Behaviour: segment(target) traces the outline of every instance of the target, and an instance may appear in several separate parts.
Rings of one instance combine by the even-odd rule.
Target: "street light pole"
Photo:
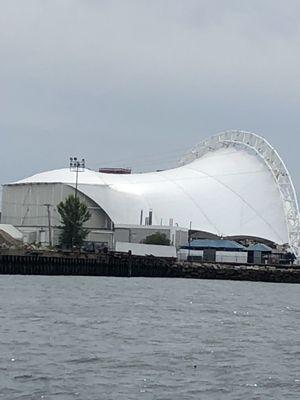
[[[75,199],[77,198],[78,188],[78,174],[79,172],[83,172],[85,168],[85,159],[82,159],[81,161],[76,158],[78,157],[70,157],[70,171],[72,171],[76,173],[75,182]]]

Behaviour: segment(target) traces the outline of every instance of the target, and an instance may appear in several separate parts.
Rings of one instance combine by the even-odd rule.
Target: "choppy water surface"
[[[300,285],[173,279],[71,277],[0,276],[0,399],[136,399],[215,399],[245,400],[252,399],[300,399],[300,336],[299,332],[300,308]]]

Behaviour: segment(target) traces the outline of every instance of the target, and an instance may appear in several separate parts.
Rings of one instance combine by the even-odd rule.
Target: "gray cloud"
[[[239,128],[256,131],[264,136],[277,148],[289,167],[299,190],[298,159],[299,138],[298,108],[300,93],[299,23],[300,5],[298,1],[253,0],[248,2],[233,1],[159,0],[155,1],[37,0],[0,0],[1,9],[0,18],[0,102],[1,162],[0,182],[8,182],[42,170],[66,166],[70,154],[86,157],[91,167],[113,164],[133,165],[138,170],[149,170],[173,165],[176,158],[203,138],[224,129]]]

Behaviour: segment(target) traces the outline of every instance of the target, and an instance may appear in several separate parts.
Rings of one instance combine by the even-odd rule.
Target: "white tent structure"
[[[244,235],[264,238],[279,244],[289,244],[292,251],[299,255],[300,230],[298,204],[291,178],[279,155],[265,139],[253,133],[241,131],[227,131],[214,136],[198,145],[183,157],[177,168],[157,172],[122,175],[100,173],[86,169],[78,175],[78,192],[101,208],[114,224],[140,224],[141,209],[145,217],[151,209],[153,214],[153,224],[161,224],[168,225],[171,218],[179,226],[188,228],[192,222],[192,228],[225,236]],[[69,169],[61,169],[38,174],[26,179],[4,186],[4,193],[6,188],[22,185],[33,187],[42,184],[62,184],[71,188],[75,188],[75,173]],[[4,205],[10,201],[4,200],[3,217],[7,213]],[[6,223],[10,223],[8,217]]]

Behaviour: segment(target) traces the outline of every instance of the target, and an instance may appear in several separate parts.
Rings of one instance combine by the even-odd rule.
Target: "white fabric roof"
[[[153,211],[153,224],[168,224],[171,217],[179,226],[188,228],[192,220],[192,228],[207,231],[221,235],[248,235],[266,238],[277,243],[289,243],[289,238],[281,196],[272,173],[260,158],[240,148],[229,147],[209,151],[200,158],[180,167],[159,172],[124,175],[117,175],[100,173],[86,169],[78,174],[78,190],[95,201],[107,213],[115,224],[139,224],[141,209],[147,215],[151,208]],[[15,183],[21,184],[30,183],[63,183],[75,187],[75,172],[65,169],[60,169],[41,173]]]

